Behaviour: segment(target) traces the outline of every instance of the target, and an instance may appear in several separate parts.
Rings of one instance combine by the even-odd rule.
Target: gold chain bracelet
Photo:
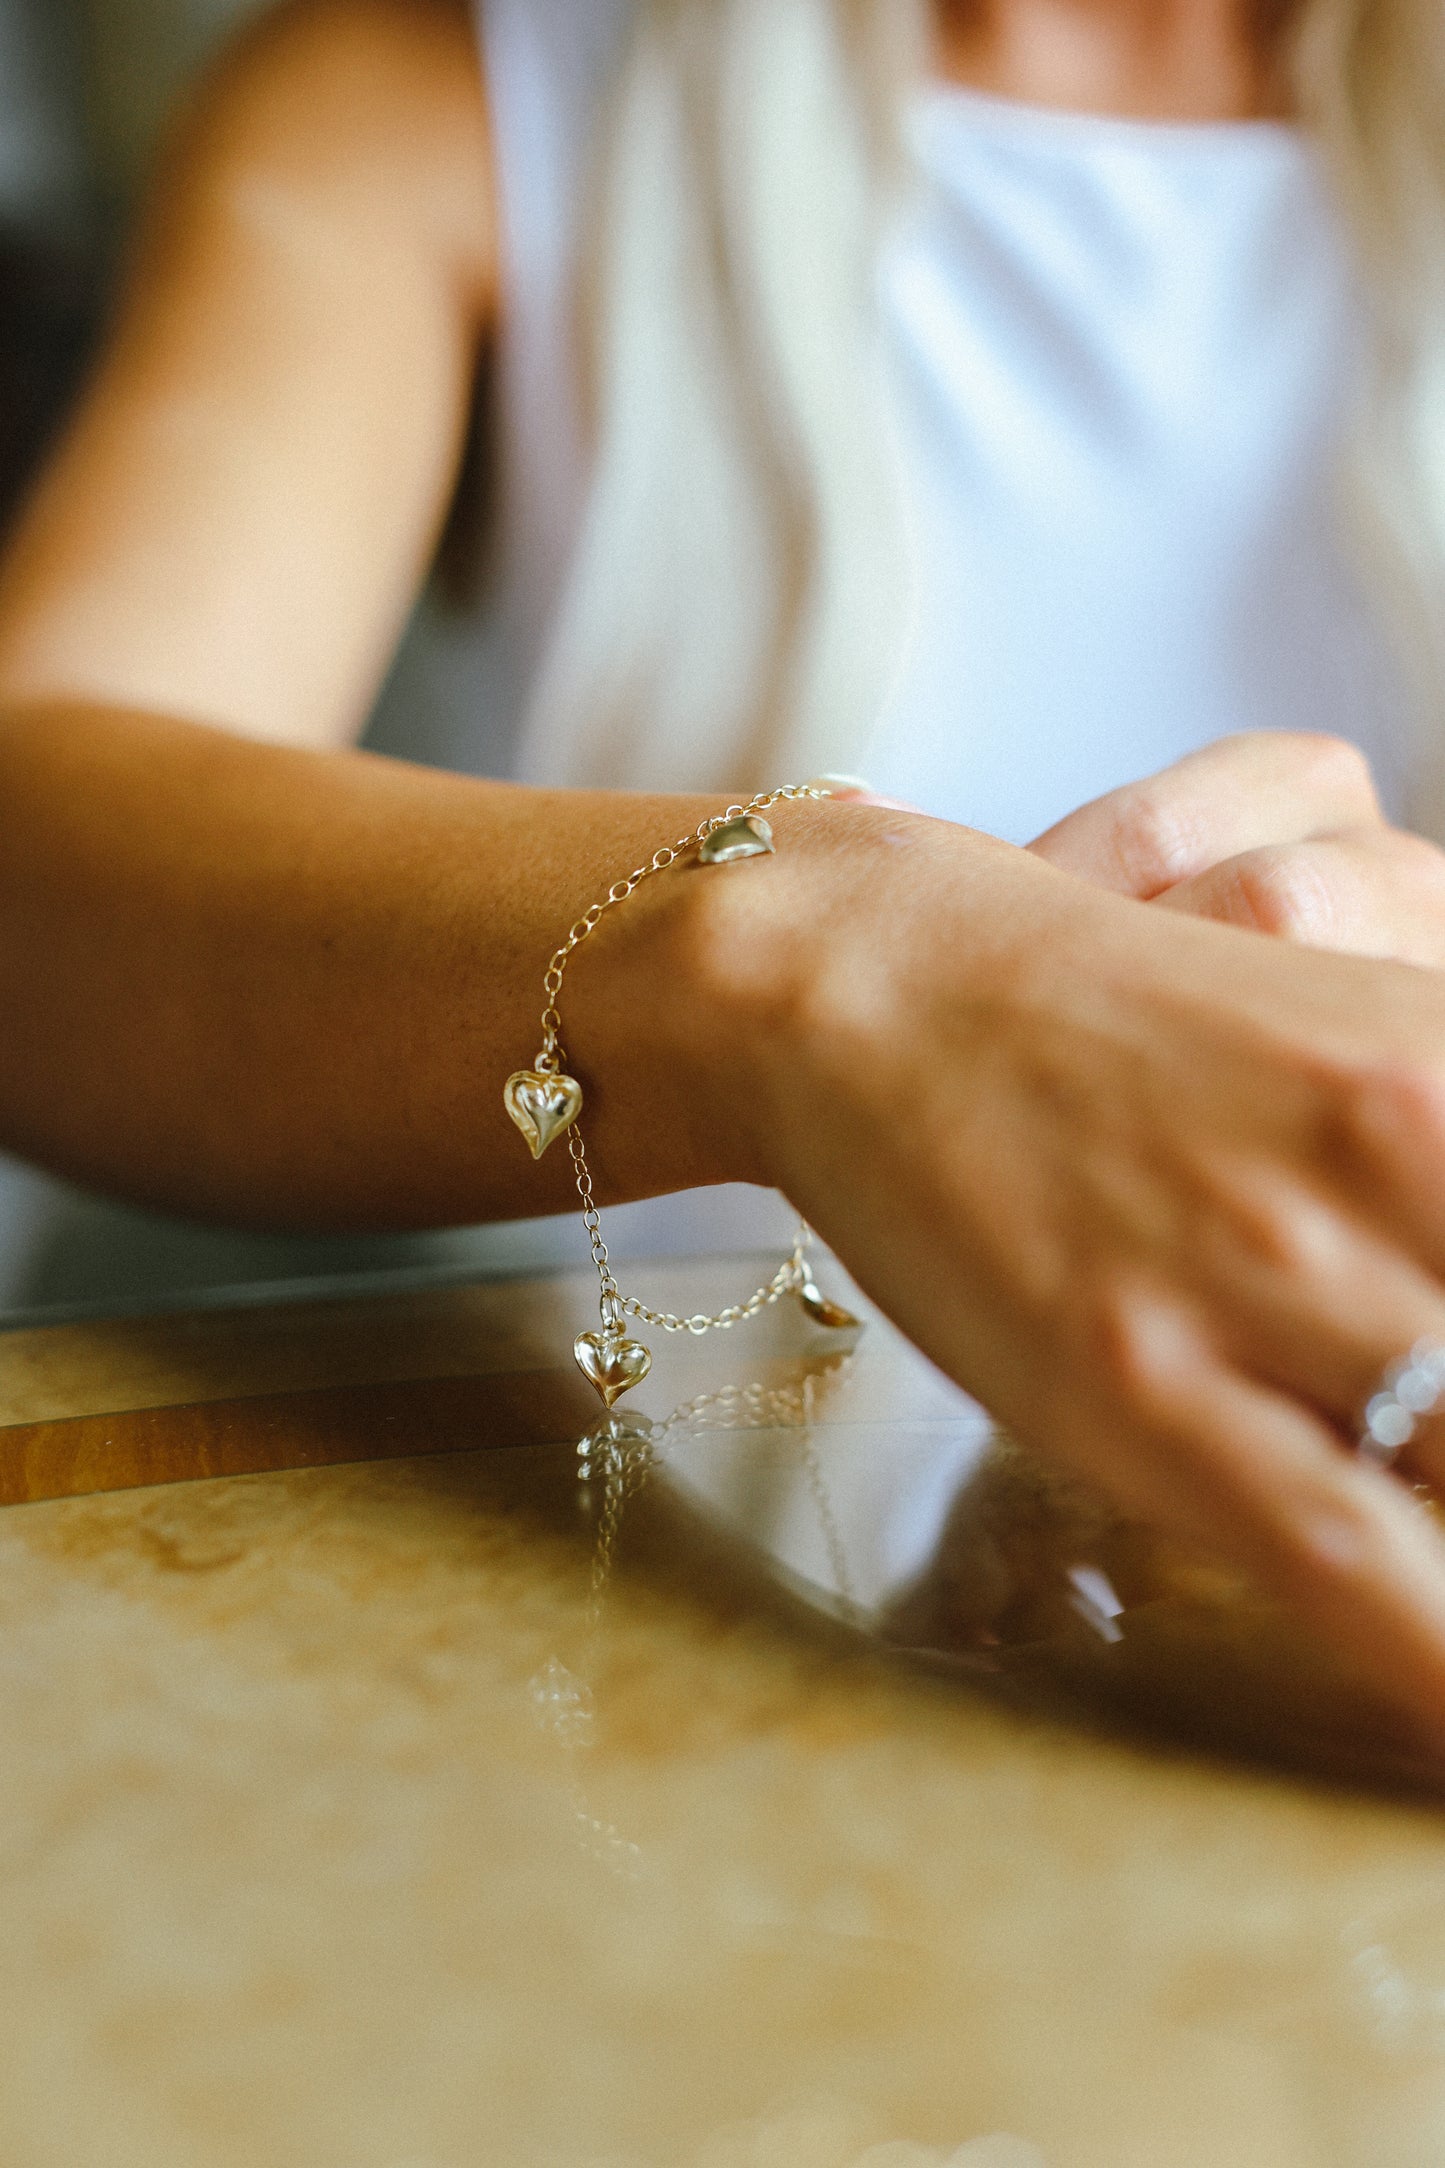
[[[565,1132],[600,1288],[600,1330],[580,1334],[573,1345],[576,1363],[608,1408],[645,1379],[653,1366],[650,1349],[625,1334],[628,1317],[670,1334],[727,1330],[792,1294],[815,1322],[837,1331],[858,1326],[859,1321],[819,1291],[807,1262],[813,1231],[800,1219],[791,1251],[770,1279],[741,1302],[711,1315],[680,1316],[652,1309],[621,1291],[610,1262],[578,1120],[584,1105],[582,1086],[566,1069],[559,1004],[567,964],[609,911],[628,900],[642,883],[690,856],[703,866],[728,864],[774,853],[773,832],[764,815],[778,803],[826,799],[833,794],[826,777],[810,784],[782,786],[704,819],[693,832],[655,852],[649,861],[618,881],[578,919],[552,957],[545,974],[541,1049],[532,1068],[512,1074],[504,1088],[505,1109],[537,1160]]]

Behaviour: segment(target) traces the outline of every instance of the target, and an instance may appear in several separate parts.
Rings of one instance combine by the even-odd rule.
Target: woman
[[[1330,737],[1203,742],[1252,714],[1235,677],[1283,724],[1317,708],[1388,743],[1390,675],[1374,618],[1314,536],[1324,489],[1298,464],[1231,526],[1232,477],[1208,461],[1141,540],[1122,529],[1033,719],[989,721],[1004,787],[1032,766],[1076,684],[1112,698],[1089,650],[1109,595],[1155,574],[1187,506],[1214,542],[1191,569],[1219,622],[1192,634],[1188,577],[1146,590],[1193,657],[1096,746],[1095,786],[1148,745],[1188,756],[1162,777],[1066,816],[1034,849],[978,829],[986,794],[949,763],[995,639],[1025,659],[1058,625],[1000,590],[966,655],[948,649],[954,510],[922,494],[944,470],[874,338],[880,252],[924,316],[937,260],[905,183],[930,146],[917,96],[950,106],[954,149],[1033,105],[1094,108],[1104,188],[1121,149],[1278,152],[1287,172],[1242,177],[1244,262],[1220,321],[1290,280],[1292,214],[1259,240],[1258,205],[1304,203],[1304,144],[1275,120],[1303,100],[1332,145],[1385,281],[1374,287],[1377,530],[1410,536],[1392,473],[1412,474],[1441,191],[1423,164],[1437,59],[1423,5],[1354,11],[1333,0],[1289,26],[1204,0],[1168,8],[941,6],[920,58],[899,0],[680,0],[489,7],[490,103],[468,20],[442,0],[333,0],[286,11],[239,52],[196,114],[165,183],[109,355],[11,553],[0,595],[0,983],[10,1024],[0,1068],[0,1137],[46,1166],[145,1203],[229,1222],[332,1228],[442,1226],[567,1208],[565,1154],[533,1165],[501,1111],[502,1082],[536,1047],[541,966],[585,901],[717,805],[716,788],[784,781],[870,753],[948,821],[849,801],[780,808],[777,854],[717,876],[663,875],[612,916],[567,977],[567,1038],[589,1092],[589,1143],[602,1202],[739,1179],[782,1188],[910,1335],[1014,1429],[1106,1483],[1124,1507],[1204,1538],[1251,1567],[1433,1731],[1445,1706],[1445,1550],[1406,1489],[1348,1450],[1384,1367],[1419,1338],[1445,1342],[1445,976],[1445,874],[1432,848],[1384,826],[1360,752]],[[462,458],[476,356],[503,339],[508,649],[527,679],[519,787],[420,770],[349,750],[436,541]],[[940,425],[1002,396],[994,443],[1027,442],[1039,505],[1117,452],[1132,473],[1156,437],[1102,384],[1096,437],[1052,447],[984,353],[954,383],[913,385]],[[1338,430],[1356,271],[1340,271],[1322,194],[1291,349],[1320,422]],[[585,209],[594,461],[578,489],[564,299]],[[1257,589],[1280,637],[1251,680],[1239,645],[1177,744],[1169,715]],[[1134,292],[1159,203],[1193,204],[1201,173],[1124,184],[1140,214],[1117,294]],[[1008,193],[983,182],[964,231],[993,266]],[[1098,637],[1115,660],[1149,653],[1137,612]],[[1070,555],[1082,579],[1120,523],[1103,514]],[[1079,355],[1064,307],[1034,356]],[[919,542],[912,639],[898,531]],[[1003,312],[1021,340],[1038,283]],[[1283,558],[1305,597],[1267,588]],[[587,114],[615,116],[586,158]]]

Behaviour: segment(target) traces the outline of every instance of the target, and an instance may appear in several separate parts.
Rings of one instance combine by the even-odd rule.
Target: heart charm
[[[583,1107],[583,1092],[577,1081],[565,1075],[523,1071],[511,1075],[504,1089],[504,1102],[508,1115],[526,1139],[534,1159],[538,1161],[549,1145],[575,1122]]]
[[[596,1332],[580,1334],[574,1344],[574,1356],[583,1375],[598,1393],[609,1411],[620,1397],[644,1381],[652,1367],[652,1354],[643,1344],[612,1334]]]
[[[758,815],[744,815],[720,826],[701,842],[698,852],[698,863],[704,865],[725,864],[774,853],[773,832],[769,823]]]
[[[812,1321],[828,1329],[841,1331],[860,1328],[862,1320],[826,1297],[810,1278],[797,1286],[796,1293],[801,1306]]]

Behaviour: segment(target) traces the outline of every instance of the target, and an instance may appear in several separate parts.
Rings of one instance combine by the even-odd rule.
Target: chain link
[[[698,1313],[685,1317],[651,1309],[635,1297],[624,1297],[612,1271],[580,1128],[575,1123],[568,1134],[568,1147],[600,1289],[602,1324],[608,1332],[618,1332],[627,1316],[669,1334],[687,1333],[699,1337],[712,1330],[730,1330],[805,1285],[812,1232],[805,1221],[799,1220],[792,1249],[771,1279],[741,1302],[713,1314]],[[543,1044],[534,1066],[541,1076],[564,1073],[567,1059],[561,1040],[560,996],[571,956],[589,939],[608,912],[629,899],[644,882],[681,861],[727,824],[767,812],[779,803],[826,800],[832,793],[820,784],[785,785],[711,815],[687,835],[658,849],[648,862],[612,884],[605,898],[588,908],[553,955],[544,974]]]
[[[633,1297],[623,1298],[622,1312],[669,1334],[687,1333],[699,1337],[711,1330],[728,1330],[752,1317],[802,1286],[807,1278],[806,1256],[811,1243],[811,1231],[806,1222],[799,1221],[792,1250],[769,1282],[754,1291],[744,1302],[729,1306],[714,1315],[699,1313],[686,1317],[652,1310]]]
[[[544,977],[543,1048],[534,1066],[540,1074],[554,1074],[566,1061],[560,1041],[561,1021],[558,1005],[566,968],[578,948],[593,934],[607,912],[629,899],[643,882],[671,867],[725,826],[737,820],[764,813],[779,803],[826,799],[833,794],[820,784],[786,785],[756,795],[745,804],[735,804],[699,823],[696,829],[670,845],[661,846],[647,863],[612,884],[605,899],[592,905],[571,928],[565,941],[553,954]]]

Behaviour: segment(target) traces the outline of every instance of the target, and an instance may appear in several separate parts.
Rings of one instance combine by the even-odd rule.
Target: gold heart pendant
[[[721,825],[701,842],[698,852],[698,862],[703,865],[726,864],[774,853],[773,831],[769,823],[759,815],[744,815]]]
[[[644,1381],[652,1367],[652,1354],[643,1344],[615,1335],[594,1332],[580,1334],[574,1344],[574,1355],[580,1371],[598,1393],[609,1411],[620,1397]]]
[[[534,1160],[539,1160],[550,1144],[575,1122],[583,1107],[583,1094],[579,1082],[565,1075],[523,1071],[511,1075],[504,1089],[504,1102],[508,1115],[526,1139]]]
[[[799,1302],[807,1315],[816,1323],[828,1329],[838,1331],[857,1329],[863,1321],[825,1296],[811,1278],[799,1284],[796,1291]]]

